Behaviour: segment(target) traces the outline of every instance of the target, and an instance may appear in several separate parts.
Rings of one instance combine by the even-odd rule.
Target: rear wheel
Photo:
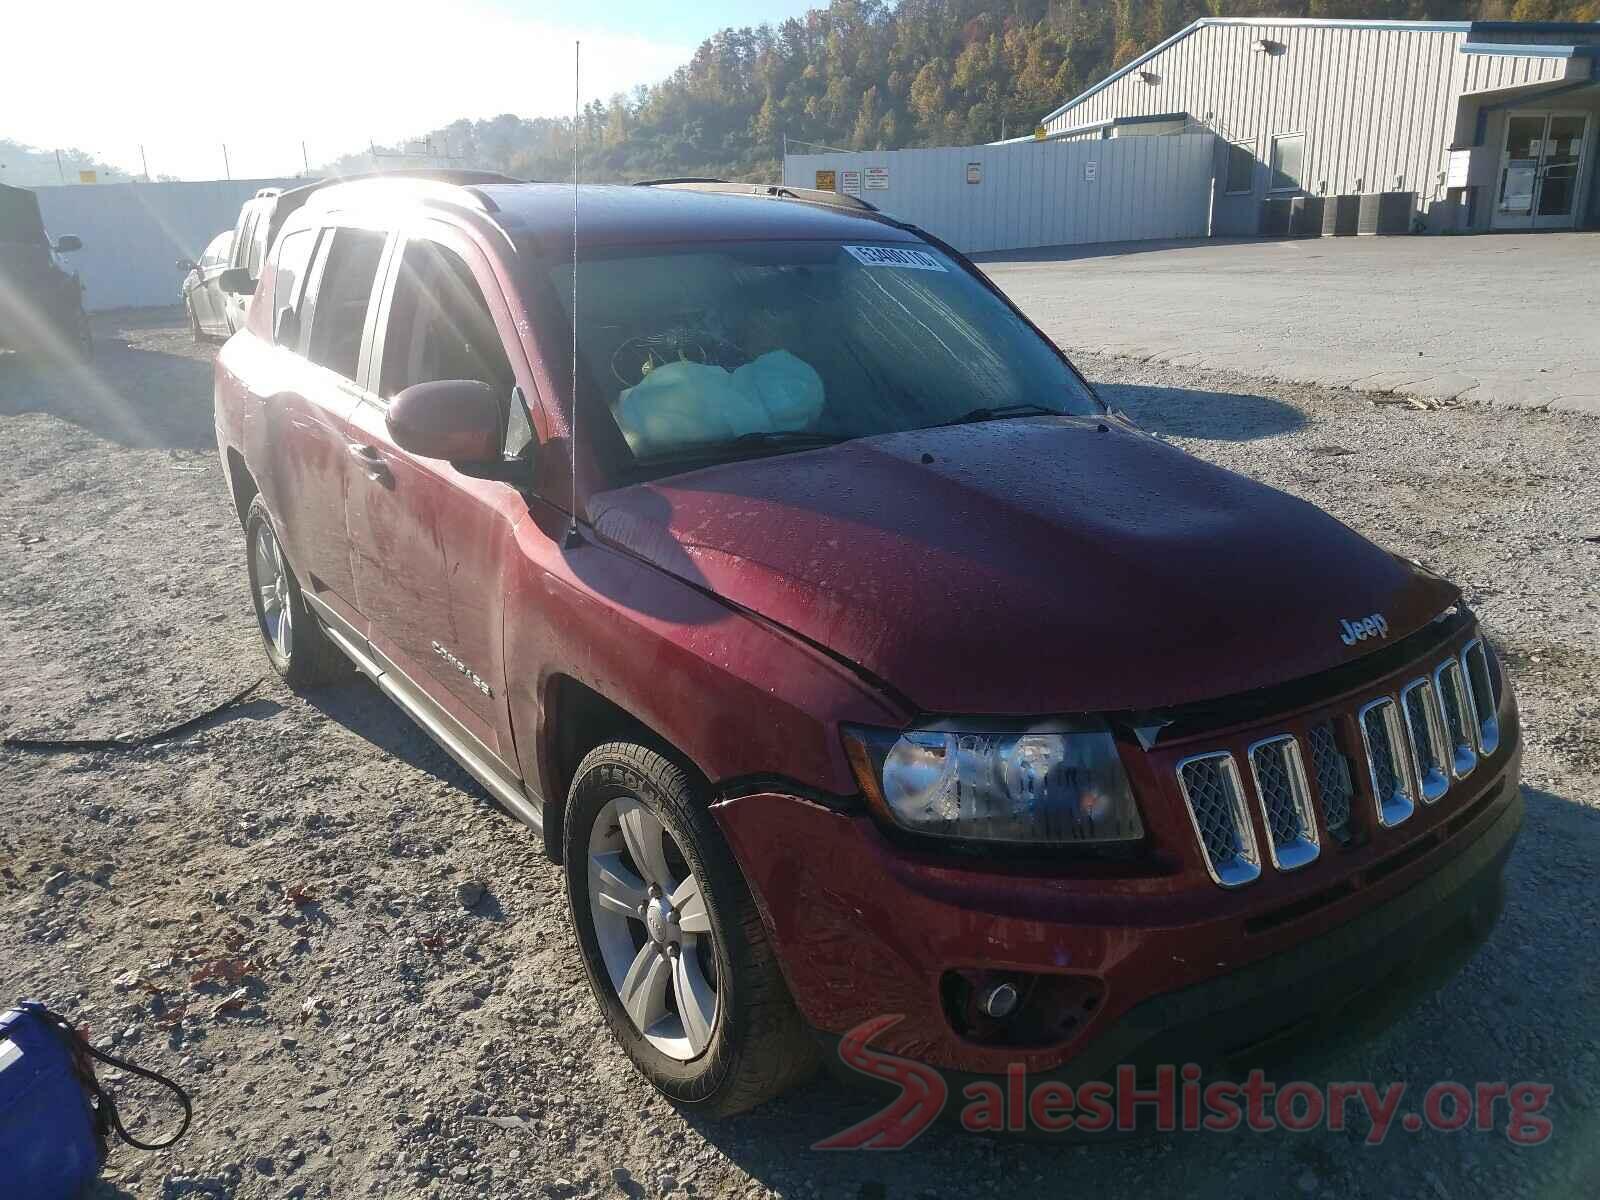
[[[311,686],[332,681],[349,672],[349,666],[306,605],[298,583],[283,553],[265,503],[259,494],[253,498],[246,517],[247,571],[259,627],[267,654],[275,670],[293,687]]]
[[[74,349],[80,361],[87,362],[93,359],[93,342],[91,322],[86,312],[80,305],[75,316],[74,341]]]
[[[817,1054],[788,993],[750,892],[707,810],[705,798],[683,770],[652,748],[621,742],[600,746],[585,757],[575,774],[564,822],[567,887],[579,947],[594,994],[612,1031],[640,1071],[671,1100],[719,1115],[732,1115],[769,1100],[812,1073]]]

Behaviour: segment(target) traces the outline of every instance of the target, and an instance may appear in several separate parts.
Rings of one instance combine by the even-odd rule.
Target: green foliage
[[[1589,20],[1600,18],[1600,0],[1245,0],[1225,6],[1221,0],[896,0],[831,0],[828,6],[773,26],[719,30],[667,79],[586,108],[579,129],[584,177],[594,181],[689,175],[769,180],[780,177],[784,141],[858,150],[977,143],[1028,133],[1041,116],[1198,17],[1220,15],[1408,19],[1523,18]],[[573,120],[504,116],[485,121],[459,121],[429,136],[455,160],[535,180],[571,178]],[[342,172],[372,169],[370,157],[352,154],[331,167]]]

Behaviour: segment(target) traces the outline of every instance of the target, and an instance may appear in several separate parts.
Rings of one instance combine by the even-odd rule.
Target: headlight
[[[1144,836],[1142,821],[1114,741],[1110,732],[969,732],[937,729],[894,731],[847,727],[844,732],[847,750],[861,786],[880,816],[911,832],[945,838],[1050,845],[1086,845],[1135,842]]]

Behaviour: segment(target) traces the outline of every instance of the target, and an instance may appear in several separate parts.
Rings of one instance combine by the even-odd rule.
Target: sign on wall
[[[1092,183],[1096,181],[1098,172],[1098,163],[1095,159],[1084,162],[1084,178],[1085,182]]]
[[[82,184],[95,184],[99,178],[96,170],[79,170],[79,182]]]
[[[980,184],[982,177],[982,170],[981,163],[973,162],[969,162],[966,166],[966,183],[970,185]]]
[[[860,169],[846,169],[841,172],[842,180],[842,191],[847,194],[859,195],[862,188],[862,175]]]
[[[885,167],[866,167],[864,174],[864,187],[868,190],[887,190],[889,186],[889,170]]]
[[[825,191],[836,191],[836,172],[832,169],[818,169],[815,173],[815,189]]]

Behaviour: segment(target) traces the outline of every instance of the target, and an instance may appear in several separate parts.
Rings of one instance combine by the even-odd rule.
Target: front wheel
[[[614,1034],[640,1071],[670,1099],[721,1116],[744,1111],[774,1097],[812,1072],[817,1054],[788,993],[751,894],[706,808],[707,799],[680,768],[652,748],[621,742],[601,746],[586,755],[575,775],[564,820],[565,877],[579,948],[596,999]]]

